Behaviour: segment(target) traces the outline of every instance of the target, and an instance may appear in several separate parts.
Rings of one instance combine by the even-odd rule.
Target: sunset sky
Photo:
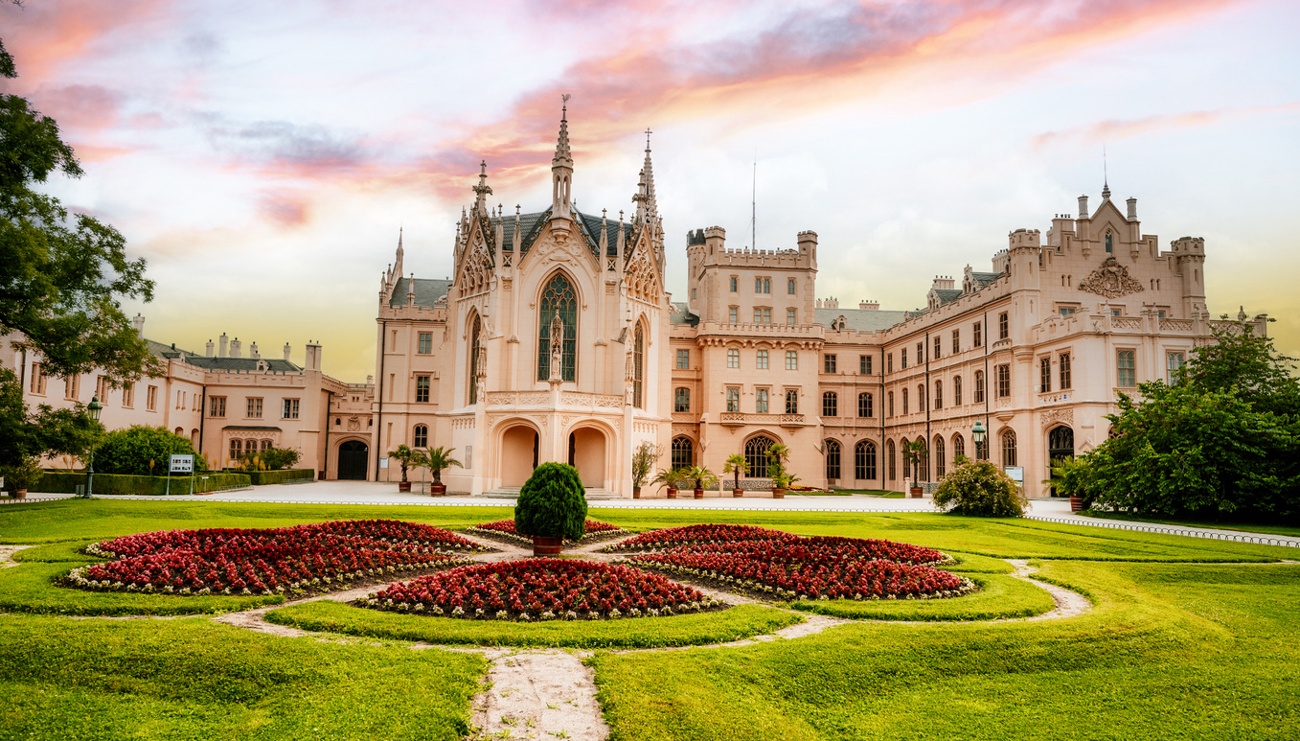
[[[83,162],[85,178],[48,184],[67,204],[117,226],[158,285],[155,301],[142,307],[149,337],[197,351],[224,331],[275,356],[287,340],[300,364],[306,340],[322,341],[326,373],[353,382],[372,372],[378,283],[404,227],[407,271],[435,279],[450,275],[454,225],[484,158],[496,202],[534,212],[550,204],[550,169],[562,93],[568,93],[575,196],[583,212],[631,210],[647,127],[652,129],[656,185],[669,248],[668,285],[683,299],[686,231],[714,224],[727,227],[730,247],[750,244],[751,189],[756,166],[757,247],[789,248],[804,228],[820,233],[818,293],[852,305],[868,297],[893,310],[922,306],[933,275],[985,269],[1016,227],[1047,229],[1054,213],[1074,213],[1078,194],[1101,198],[1104,149],[1114,199],[1136,196],[1144,232],[1159,235],[1162,246],[1183,235],[1205,237],[1210,311],[1270,313],[1280,350],[1300,356],[1300,43],[1300,4],[1291,0],[999,0],[666,2],[594,0],[467,3],[300,1],[26,0],[22,7],[0,3],[0,38],[15,59],[20,78],[0,84],[57,120]]]

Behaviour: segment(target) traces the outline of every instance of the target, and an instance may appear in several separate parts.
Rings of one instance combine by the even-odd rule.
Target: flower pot
[[[403,481],[399,483],[399,492],[411,492],[411,481]]]
[[[1070,509],[1071,512],[1078,512],[1084,510],[1084,502],[1082,497],[1076,496],[1069,497]]]
[[[447,488],[445,484],[437,483],[432,483],[430,486],[430,496],[445,496]]]
[[[693,490],[694,498],[696,499],[700,499],[704,498],[704,490],[701,488],[696,488]]]
[[[912,486],[910,489],[910,494],[912,498],[923,498],[923,489],[919,486]]]
[[[635,486],[633,490],[633,499],[641,499],[641,486]]]
[[[533,554],[535,557],[546,556],[555,556],[560,554],[562,549],[563,539],[559,537],[545,536],[532,536],[533,540]]]
[[[737,498],[741,498],[744,494],[744,490],[740,488],[733,488],[732,493],[733,497]]]
[[[666,495],[668,499],[677,499],[677,489],[668,486]]]
[[[26,499],[28,489],[24,488],[15,489],[12,495],[14,499]]]
[[[783,488],[772,488],[772,495],[774,499],[783,499],[787,490]]]

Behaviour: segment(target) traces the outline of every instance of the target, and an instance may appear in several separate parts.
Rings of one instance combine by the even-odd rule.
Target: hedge
[[[316,473],[311,469],[288,469],[286,470],[256,471],[242,472],[250,478],[252,485],[265,485],[278,484],[302,481],[313,481]]]
[[[167,477],[96,473],[94,477],[94,495],[130,494],[163,495],[167,490]],[[196,493],[242,488],[250,485],[250,475],[241,473],[200,473],[194,477],[194,489]],[[46,493],[76,493],[77,487],[86,483],[85,472],[47,471],[32,491]],[[171,482],[171,494],[188,494],[190,484],[188,476],[173,476]]]

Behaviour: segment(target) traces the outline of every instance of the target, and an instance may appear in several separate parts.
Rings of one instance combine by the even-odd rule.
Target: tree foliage
[[[564,538],[575,541],[583,537],[588,506],[585,497],[585,491],[576,468],[567,464],[550,462],[539,465],[522,487],[515,510],[516,529],[520,534]]]
[[[163,428],[138,425],[108,433],[93,455],[96,472],[137,475],[161,475],[167,472],[171,455],[195,454],[195,471],[206,470],[205,459],[196,453],[189,439],[175,434]]]
[[[1018,485],[991,462],[965,460],[945,477],[935,490],[934,505],[950,514],[1002,517],[1023,517],[1026,500]]]

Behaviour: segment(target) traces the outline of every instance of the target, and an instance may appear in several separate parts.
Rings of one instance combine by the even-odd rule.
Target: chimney
[[[224,358],[228,356],[228,336],[224,331],[219,338],[219,348],[218,357]]]
[[[954,289],[955,281],[953,277],[949,276],[935,276],[932,285],[932,289],[937,289],[950,290]]]
[[[320,344],[310,340],[306,346],[306,370],[317,371],[321,371],[321,359],[322,349]]]
[[[206,344],[205,352],[205,356],[209,358],[214,357],[215,352],[215,348],[214,343],[210,338]]]
[[[142,314],[138,313],[133,319],[133,324],[138,337],[143,338],[143,330],[145,322],[145,318]]]
[[[283,358],[286,362],[290,360],[291,352],[291,346],[287,341],[283,348]]]
[[[1126,200],[1127,206],[1127,216],[1128,220],[1133,221],[1137,220],[1137,200],[1135,197],[1131,197]]]
[[[242,344],[237,337],[230,342],[230,357],[235,358],[242,358]]]
[[[260,355],[257,343],[255,341],[250,344],[250,358],[255,359],[260,359]]]
[[[868,300],[859,302],[859,310],[869,310],[874,311],[879,310],[879,302],[872,300]]]
[[[1078,197],[1079,219],[1085,219],[1089,218],[1088,203],[1088,195],[1082,195]]]

